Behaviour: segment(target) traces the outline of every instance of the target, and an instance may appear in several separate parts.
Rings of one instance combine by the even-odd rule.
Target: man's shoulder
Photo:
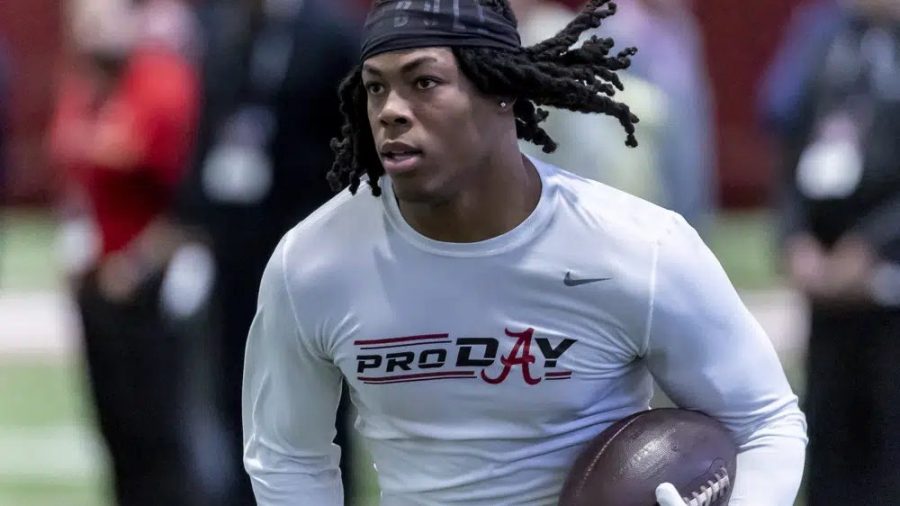
[[[331,264],[340,264],[358,251],[363,244],[373,243],[384,230],[381,198],[373,198],[369,192],[367,186],[363,185],[355,196],[345,189],[336,195],[288,231],[283,239],[285,257],[292,264],[308,264],[312,262],[322,267]]]
[[[592,222],[596,223],[607,231],[630,236],[642,240],[655,241],[668,234],[677,218],[677,214],[651,202],[603,183],[582,177],[558,168],[553,175],[560,189],[560,194],[565,203],[578,209],[592,218]]]
[[[279,261],[285,283],[295,304],[304,311],[324,311],[327,305],[339,300],[352,290],[360,275],[368,271],[362,267],[371,256],[365,253],[371,251],[385,236],[385,225],[381,198],[373,198],[365,186],[356,196],[345,189],[287,232],[281,241],[272,261]]]

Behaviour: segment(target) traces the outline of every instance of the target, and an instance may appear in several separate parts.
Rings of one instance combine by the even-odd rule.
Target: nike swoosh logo
[[[575,279],[571,276],[571,272],[567,272],[564,280],[564,284],[570,287],[574,287],[597,282],[607,281],[613,279],[608,277],[606,278]]]

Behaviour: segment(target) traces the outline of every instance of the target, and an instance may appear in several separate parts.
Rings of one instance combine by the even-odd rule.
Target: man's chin
[[[421,184],[417,181],[405,180],[394,180],[392,183],[393,192],[397,200],[402,203],[418,205],[436,205],[447,200],[437,188],[430,188],[425,184]]]

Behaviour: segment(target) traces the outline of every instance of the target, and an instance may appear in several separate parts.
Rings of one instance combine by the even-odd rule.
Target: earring
[[[501,108],[505,109],[508,105],[509,104],[505,101],[500,101],[499,105],[500,105]]]

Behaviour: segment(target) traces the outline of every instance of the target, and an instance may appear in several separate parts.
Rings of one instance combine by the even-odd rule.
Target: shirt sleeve
[[[322,506],[343,506],[343,495],[339,466],[340,448],[334,444],[336,411],[340,397],[341,377],[339,369],[317,349],[311,338],[300,330],[285,275],[285,238],[273,254],[262,278],[257,312],[250,329],[246,352],[242,397],[243,411],[244,461],[259,506],[282,506],[302,504],[314,504]]]
[[[678,407],[699,411],[719,420],[732,434],[739,450],[737,474],[730,506],[788,506],[793,504],[802,476],[806,440],[806,423],[770,340],[740,299],[721,266],[693,229],[680,216],[674,215],[674,223],[669,232],[658,244],[647,335],[643,353],[650,371],[661,387]]]

